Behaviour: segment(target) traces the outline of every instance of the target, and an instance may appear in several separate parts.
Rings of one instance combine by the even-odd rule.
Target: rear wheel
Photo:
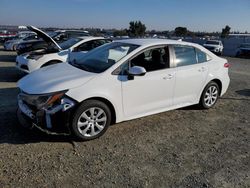
[[[203,91],[203,92],[201,96],[199,105],[203,108],[206,109],[212,108],[216,103],[218,99],[220,90],[218,84],[212,81],[213,82],[211,82],[207,85]]]
[[[16,47],[18,46],[14,45],[13,44],[12,51],[16,51]]]
[[[88,100],[83,103],[77,110],[73,116],[72,125],[72,129],[74,134],[78,139],[85,140],[91,140],[99,137],[103,135],[106,131],[111,122],[111,112],[107,105],[104,103],[100,101],[96,100]]]

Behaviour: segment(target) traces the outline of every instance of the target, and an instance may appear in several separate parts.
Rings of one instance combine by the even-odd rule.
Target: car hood
[[[58,48],[56,49],[61,50],[61,47],[47,34],[41,30],[33,26],[27,26],[28,29],[34,32],[40,37],[47,43],[50,44],[54,44],[55,48]]]
[[[19,80],[17,85],[20,89],[26,93],[31,94],[44,94],[61,91],[77,87],[86,83],[90,80],[96,76],[96,74],[94,73],[87,72],[77,68],[67,63],[59,63],[61,64],[57,64],[42,68],[36,71],[35,71]]]

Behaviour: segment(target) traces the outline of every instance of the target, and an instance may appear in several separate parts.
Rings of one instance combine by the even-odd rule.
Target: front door
[[[122,82],[123,106],[125,117],[131,120],[133,117],[142,116],[159,112],[168,107],[173,106],[173,96],[175,81],[175,69],[170,68],[170,61],[168,47],[150,49],[141,53],[130,61],[129,66],[140,66],[145,68],[147,72],[144,76],[134,76],[134,79],[129,80],[127,75],[121,76]]]

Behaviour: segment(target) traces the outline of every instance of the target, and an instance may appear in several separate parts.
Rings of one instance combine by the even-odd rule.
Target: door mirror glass
[[[144,76],[146,73],[146,71],[144,67],[138,66],[134,66],[130,68],[129,69],[129,75],[134,76]]]

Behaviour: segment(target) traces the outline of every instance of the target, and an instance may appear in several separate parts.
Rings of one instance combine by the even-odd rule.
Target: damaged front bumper
[[[76,103],[76,102],[71,99],[64,97],[60,99],[60,103],[54,105],[50,107],[37,110],[32,107],[23,101],[21,96],[19,93],[18,100],[18,105],[17,116],[19,121],[23,127],[27,127],[31,128],[35,127],[42,131],[47,133],[50,134],[63,135],[67,135],[71,134],[70,128],[69,126],[71,113]]]

